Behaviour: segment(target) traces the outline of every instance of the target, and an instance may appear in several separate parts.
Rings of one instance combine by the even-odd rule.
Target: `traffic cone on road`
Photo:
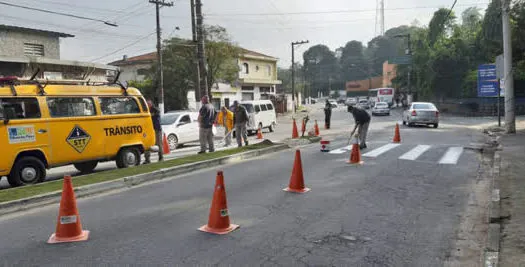
[[[56,243],[71,242],[86,241],[89,236],[89,231],[82,229],[79,213],[76,205],[76,201],[71,179],[71,176],[65,176],[63,182],[63,189],[60,203],[58,219],[56,227],[56,232],[49,238],[47,243],[53,244]]]
[[[218,171],[217,173],[214,193],[209,215],[208,223],[199,228],[198,230],[205,232],[216,234],[220,234],[220,235],[229,233],[235,230],[241,226],[234,224],[230,224],[229,214],[228,212],[226,194],[224,183],[223,171]]]
[[[299,138],[299,136],[297,126],[296,121],[297,120],[293,119],[293,124],[292,139],[294,139]]]
[[[319,136],[320,134],[319,126],[318,125],[317,120],[315,120],[314,128],[315,134],[315,136]]]
[[[349,161],[347,162],[350,164],[361,164],[365,163],[361,160],[361,154],[359,146],[359,143],[357,138],[355,138],[352,148]]]
[[[393,140],[393,143],[400,143],[401,141],[400,133],[399,124],[397,123],[396,122],[395,133]]]
[[[163,145],[162,150],[163,148],[163,154],[166,155],[164,154],[169,154],[171,153],[169,145],[165,134],[163,134]]]
[[[262,131],[261,127],[259,127],[257,133],[257,139],[263,139]]]
[[[304,184],[304,179],[303,174],[301,156],[299,148],[298,150],[297,148],[296,152],[294,164],[290,180],[289,185],[287,188],[283,189],[285,191],[297,193],[305,193],[311,190],[310,188],[306,188]]]

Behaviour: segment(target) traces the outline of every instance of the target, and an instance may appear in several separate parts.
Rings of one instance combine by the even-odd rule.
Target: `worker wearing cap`
[[[348,108],[348,112],[351,112],[354,118],[355,122],[355,126],[352,132],[351,136],[354,136],[353,135],[358,128],[358,135],[360,142],[360,149],[364,149],[367,148],[366,141],[369,126],[371,119],[371,118],[367,111],[360,108],[349,105]]]

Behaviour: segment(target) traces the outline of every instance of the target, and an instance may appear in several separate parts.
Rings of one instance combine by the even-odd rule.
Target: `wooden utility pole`
[[[294,42],[291,43],[292,53],[292,94],[293,110],[294,115],[296,111],[295,94],[295,59],[294,50],[296,45],[305,44],[309,42],[307,39],[306,41],[302,41]]]
[[[198,55],[197,36],[196,22],[195,7],[195,0],[190,0],[192,27],[192,41],[194,45],[195,52],[195,56],[194,61],[196,70],[195,81],[195,87],[194,85],[195,91],[195,96],[196,106],[198,109],[201,96],[200,95],[201,91],[200,84],[200,67],[199,61],[197,55]]]
[[[170,7],[173,6],[173,2],[167,2],[164,0],[149,0],[149,2],[155,4],[156,8],[156,16],[157,38],[157,49],[158,71],[157,69],[158,74],[158,78],[159,86],[157,89],[157,106],[162,116],[164,113],[164,99],[163,76],[163,71],[162,50],[162,46],[160,20],[160,6],[166,6]]]
[[[204,27],[202,9],[202,0],[195,0],[196,25],[197,41],[197,49],[198,53],[197,54],[199,65],[200,80],[200,84],[201,96],[208,95],[209,93],[207,81],[207,67],[205,51],[205,46]],[[212,95],[209,95],[210,100]]]

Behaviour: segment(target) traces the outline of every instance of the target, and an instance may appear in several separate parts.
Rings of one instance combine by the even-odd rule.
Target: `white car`
[[[360,101],[359,99],[358,106],[363,109],[368,109],[370,108],[369,101],[365,99],[361,99]]]
[[[425,102],[413,102],[410,107],[403,112],[403,124],[406,125],[411,126],[415,124],[420,124],[431,125],[435,128],[438,128],[439,122],[439,111],[435,105],[431,103]]]
[[[329,102],[332,108],[337,108],[338,106],[338,104],[336,100],[330,99]]]
[[[377,102],[372,109],[371,113],[373,114],[371,115],[385,115],[389,116],[390,114],[390,109],[388,103],[384,102]]]
[[[180,111],[174,112],[169,112],[165,114],[161,117],[161,124],[163,132],[166,135],[170,150],[175,150],[179,146],[187,143],[198,142],[199,140],[199,134],[198,112]],[[217,131],[214,125],[212,129],[214,136]]]

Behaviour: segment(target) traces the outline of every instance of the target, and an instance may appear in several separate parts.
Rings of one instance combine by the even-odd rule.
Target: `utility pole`
[[[164,0],[149,0],[149,2],[155,4],[156,10],[157,44],[157,50],[158,68],[157,73],[158,71],[158,78],[159,86],[157,89],[157,106],[162,116],[164,113],[164,103],[163,72],[162,49],[161,38],[160,15],[160,7],[163,6],[169,6],[169,7],[173,6],[173,2],[167,2]]]
[[[504,69],[504,83],[505,89],[504,93],[505,105],[505,128],[507,133],[516,133],[515,120],[515,106],[514,89],[513,80],[512,57],[511,28],[510,30],[510,17],[509,13],[510,9],[510,0],[501,0],[502,6],[502,23],[503,27]]]
[[[207,95],[209,94],[207,82],[207,67],[205,51],[204,28],[202,9],[202,0],[195,0],[196,23],[197,43],[197,49],[198,53],[197,53],[199,65],[200,84],[201,96]],[[208,96],[211,98],[211,95]]]
[[[295,61],[294,50],[296,45],[299,45],[309,43],[309,41],[307,40],[305,41],[301,41],[293,42],[291,43],[292,53],[292,94],[293,110],[294,115],[296,111],[295,96]]]
[[[195,51],[195,55],[197,56],[199,50],[197,44],[197,30],[196,25],[195,4],[195,0],[190,0],[192,27],[192,39],[194,46]],[[200,82],[200,66],[199,62],[198,57],[195,57],[194,60],[196,71],[195,84],[194,89],[195,87],[195,98],[197,110],[198,110],[201,96],[200,93],[201,93]]]

